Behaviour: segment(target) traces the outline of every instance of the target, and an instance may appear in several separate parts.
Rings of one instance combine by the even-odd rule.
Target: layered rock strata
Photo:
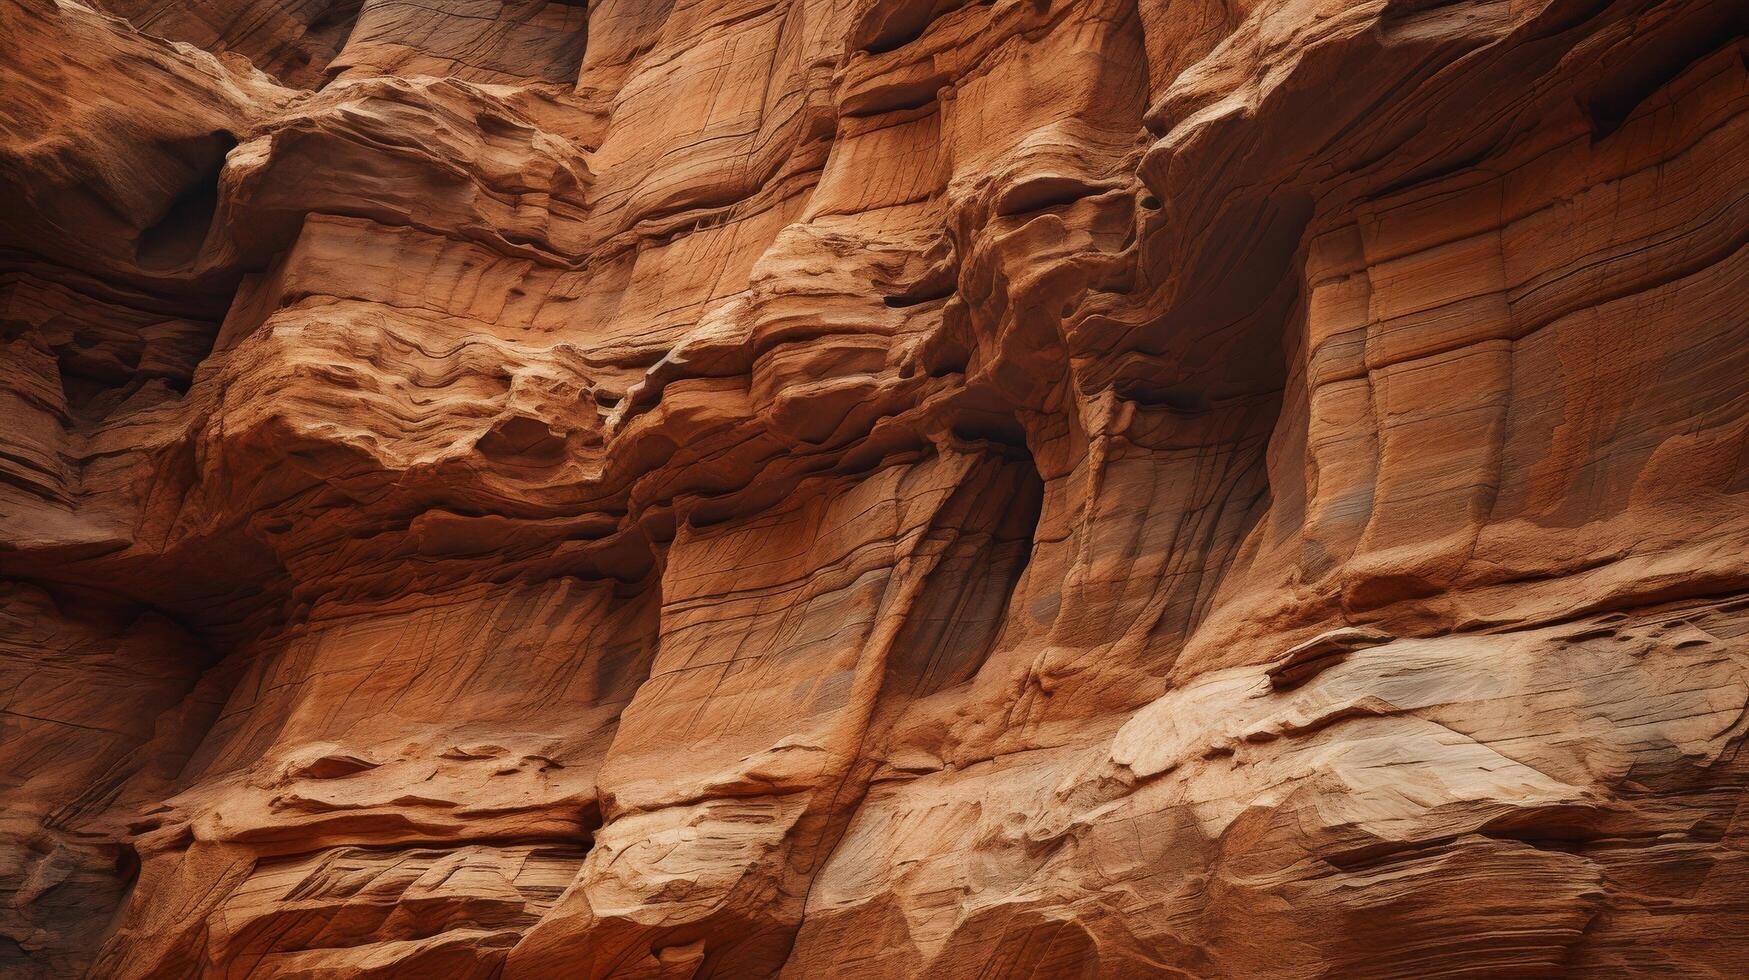
[[[0,0],[0,972],[19,977],[789,977],[1735,975],[1749,946],[1749,86],[1749,16],[1733,0],[1177,0],[197,0]]]

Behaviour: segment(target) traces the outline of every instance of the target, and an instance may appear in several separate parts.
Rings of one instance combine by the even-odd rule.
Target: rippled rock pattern
[[[1749,940],[1749,7],[1723,0],[0,0],[0,974],[29,977],[1264,977],[1740,975]]]

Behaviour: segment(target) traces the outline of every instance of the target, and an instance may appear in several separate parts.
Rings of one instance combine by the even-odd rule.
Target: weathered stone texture
[[[1749,946],[1749,14],[1739,0],[985,0],[0,0],[0,974],[22,977],[1266,977],[1740,975]]]

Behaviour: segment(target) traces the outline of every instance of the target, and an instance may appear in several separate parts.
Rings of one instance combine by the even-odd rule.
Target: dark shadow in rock
[[[218,181],[227,155],[238,143],[229,132],[219,131],[207,135],[177,142],[171,149],[175,155],[189,162],[197,176],[179,192],[162,215],[139,235],[136,245],[136,260],[142,268],[154,271],[175,270],[191,266],[205,243],[218,203]]]

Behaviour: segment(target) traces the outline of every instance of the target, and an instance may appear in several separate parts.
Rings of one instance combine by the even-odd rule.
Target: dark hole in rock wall
[[[170,147],[171,152],[188,163],[197,175],[172,200],[163,214],[139,235],[136,245],[136,260],[142,268],[157,271],[178,269],[191,265],[204,244],[217,207],[219,178],[227,155],[238,143],[229,132],[219,131],[206,136],[180,141]]]

